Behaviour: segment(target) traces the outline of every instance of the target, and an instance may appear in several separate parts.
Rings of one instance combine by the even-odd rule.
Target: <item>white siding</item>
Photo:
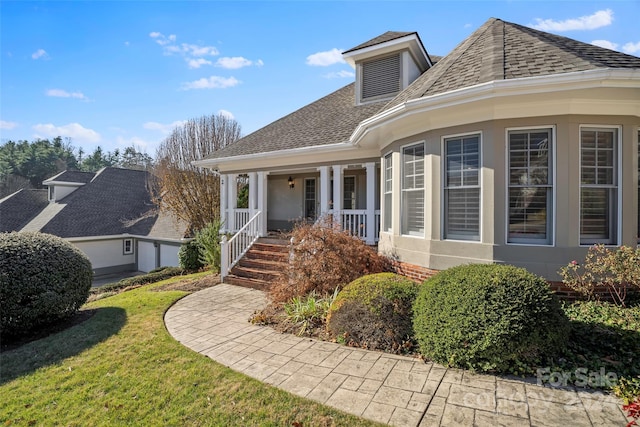
[[[91,260],[93,270],[97,269],[122,265],[133,264],[135,263],[135,254],[123,255],[123,239],[116,239],[114,240],[107,240],[83,242],[73,242],[73,244],[81,250]]]

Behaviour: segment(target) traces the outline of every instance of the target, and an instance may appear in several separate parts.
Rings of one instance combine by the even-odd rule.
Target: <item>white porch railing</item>
[[[356,236],[363,240],[368,240],[367,227],[367,210],[346,209],[341,211],[340,220],[342,225],[342,229],[350,233],[351,235]],[[380,210],[376,210],[374,213],[374,240],[376,243],[379,239],[380,231]],[[333,210],[329,210],[328,214],[333,214]]]
[[[250,219],[250,210],[245,208],[236,208],[233,212],[235,223],[234,221],[235,230],[230,230],[234,232],[237,231],[246,225]]]
[[[229,239],[225,236],[223,236],[220,243],[221,247],[221,267],[220,278],[222,282],[229,272],[255,242],[258,238],[260,234],[260,226],[262,218],[262,212],[258,211],[255,215],[246,222],[243,227],[238,230],[236,234]]]

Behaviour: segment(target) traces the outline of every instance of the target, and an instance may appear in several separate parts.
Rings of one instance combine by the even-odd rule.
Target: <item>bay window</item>
[[[425,151],[423,142],[420,144],[402,148],[402,188],[401,197],[402,201],[401,210],[402,234],[420,236],[424,236],[424,219],[425,199],[424,176],[424,155]]]

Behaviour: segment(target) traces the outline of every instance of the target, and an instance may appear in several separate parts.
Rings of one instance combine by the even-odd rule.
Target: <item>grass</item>
[[[170,279],[90,303],[86,307],[96,309],[96,313],[88,320],[69,329],[2,354],[0,369],[0,395],[2,399],[1,425],[128,425],[244,425],[277,426],[374,425],[367,421],[292,395],[235,372],[179,344],[166,332],[162,315],[171,304],[187,293],[180,291],[151,292],[154,287],[196,276],[192,275]]]

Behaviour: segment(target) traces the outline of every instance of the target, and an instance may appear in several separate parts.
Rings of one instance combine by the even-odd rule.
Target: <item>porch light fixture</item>
[[[295,184],[293,179],[290,175],[289,177],[288,180],[288,185],[290,189],[294,189]]]

